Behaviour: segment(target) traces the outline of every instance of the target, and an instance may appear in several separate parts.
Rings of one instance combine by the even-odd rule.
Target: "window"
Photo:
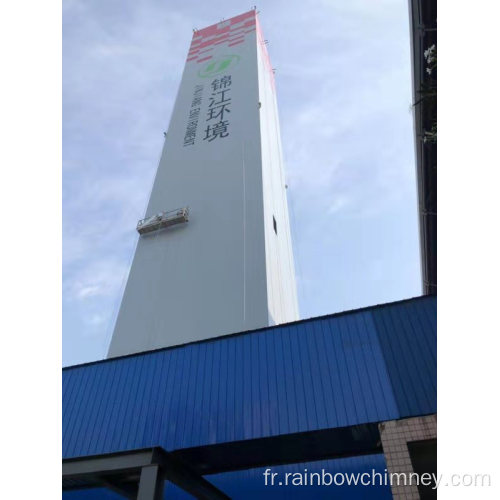
[[[277,225],[275,217],[273,215],[273,225],[274,231],[276,234],[277,236]]]

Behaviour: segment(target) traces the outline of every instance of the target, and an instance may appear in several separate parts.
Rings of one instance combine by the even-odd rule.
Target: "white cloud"
[[[87,321],[90,326],[100,326],[104,323],[106,322],[107,318],[104,314],[94,314],[89,317]]]
[[[330,214],[334,214],[342,210],[349,204],[349,199],[345,196],[339,196],[331,203],[328,209],[328,213]]]
[[[121,261],[116,261],[108,258],[96,259],[88,259],[80,266],[74,266],[69,272],[64,283],[65,297],[69,300],[85,300],[99,296],[114,297],[122,290],[128,274],[129,268],[129,262]]]
[[[77,284],[75,288],[76,288],[76,296],[81,299],[98,295],[102,292],[102,286],[98,285],[87,285]]]

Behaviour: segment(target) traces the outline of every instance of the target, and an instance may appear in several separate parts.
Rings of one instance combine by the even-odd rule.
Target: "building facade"
[[[435,440],[436,388],[436,297],[431,295],[202,341],[63,369],[63,484],[65,500],[119,498],[154,498],[137,494],[148,489],[147,476],[142,482],[141,469],[159,468],[156,484],[161,489],[166,479],[165,498],[285,498],[333,498],[360,499],[420,498],[416,486],[391,487],[385,475],[429,468],[422,455]],[[285,473],[377,473],[379,479],[371,486],[339,484],[284,484]],[[267,469],[278,474],[274,485],[264,474]]]
[[[145,218],[153,230],[140,235],[109,350],[109,357],[194,341],[219,335],[297,320],[298,310],[293,259],[273,72],[255,10],[194,32]],[[154,231],[154,224],[161,227],[161,216],[166,224],[172,215],[178,224]]]

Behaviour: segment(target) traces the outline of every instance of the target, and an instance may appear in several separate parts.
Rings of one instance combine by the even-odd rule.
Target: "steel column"
[[[137,500],[163,500],[163,496],[164,480],[158,465],[149,465],[151,466],[146,466],[141,469],[141,473],[137,498]]]

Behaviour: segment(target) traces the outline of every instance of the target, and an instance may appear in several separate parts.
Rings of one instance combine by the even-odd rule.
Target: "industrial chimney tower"
[[[145,218],[138,223],[139,240],[118,315],[108,355],[112,357],[200,340],[222,335],[293,321],[299,318],[275,88],[274,76],[256,12],[252,11],[194,32]]]

